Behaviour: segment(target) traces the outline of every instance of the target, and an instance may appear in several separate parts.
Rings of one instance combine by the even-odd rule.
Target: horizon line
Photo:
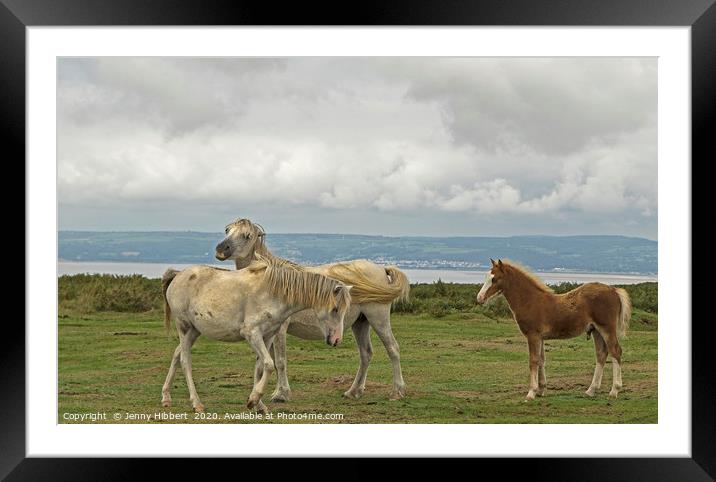
[[[576,237],[618,237],[636,239],[643,239],[649,241],[658,242],[658,239],[649,238],[644,236],[629,235],[623,234],[566,234],[562,235],[548,234],[526,234],[504,235],[421,235],[414,234],[400,235],[346,233],[334,232],[274,232],[266,235],[316,235],[339,236],[364,236],[394,238],[504,238],[527,237],[565,238]],[[107,233],[186,233],[209,234],[223,234],[222,230],[216,231],[182,230],[103,230],[81,229],[59,229],[57,233],[68,232]]]

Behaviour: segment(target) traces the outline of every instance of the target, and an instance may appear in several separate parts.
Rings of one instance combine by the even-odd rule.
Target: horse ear
[[[351,285],[346,285],[338,284],[334,289],[334,293],[337,294],[342,290],[345,289],[346,291],[347,292],[351,292],[350,291],[353,286]]]
[[[503,263],[501,259],[498,259],[498,265],[501,270],[503,267]]]
[[[493,267],[497,265],[497,263],[493,260],[495,259],[490,258],[491,263]]]

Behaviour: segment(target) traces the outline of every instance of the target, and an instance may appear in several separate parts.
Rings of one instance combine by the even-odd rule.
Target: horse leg
[[[290,388],[287,373],[286,337],[289,323],[285,322],[281,327],[274,339],[273,348],[274,360],[277,373],[277,386],[271,397],[271,402],[286,402],[290,400]]]
[[[195,411],[199,413],[204,413],[204,406],[199,399],[193,379],[192,368],[192,362],[191,349],[194,343],[201,333],[191,326],[185,334],[180,334],[180,345],[181,349],[180,358],[190,395],[190,400]]]
[[[526,401],[534,400],[538,386],[538,374],[540,358],[540,353],[541,339],[536,336],[528,337],[529,358],[530,376],[529,390],[526,396]]]
[[[249,397],[247,404],[247,408],[265,409],[265,405],[262,404],[261,399],[265,389],[269,375],[274,372],[274,363],[267,348],[266,343],[271,340],[271,337],[264,337],[259,330],[254,329],[245,337],[253,349],[257,356],[257,365],[261,364],[261,371],[257,366],[255,370],[255,376],[253,389]],[[260,379],[257,375],[261,372]]]
[[[359,319],[351,327],[355,337],[359,352],[360,360],[359,368],[352,385],[349,390],[344,393],[344,397],[348,398],[357,399],[361,397],[364,392],[368,367],[372,358],[372,347],[369,330],[370,326],[365,319]]]
[[[545,391],[546,385],[545,360],[546,362],[545,347],[544,340],[541,340],[540,349],[539,369],[538,376],[538,387],[537,396],[543,396]]]
[[[595,353],[596,361],[594,373],[592,381],[585,393],[591,397],[595,395],[596,391],[600,388],[602,380],[603,371],[608,352],[606,343],[599,331],[593,329],[592,333],[595,347]]]
[[[383,305],[378,309],[374,309],[367,310],[366,317],[371,326],[381,340],[385,347],[392,364],[393,372],[393,387],[389,399],[396,400],[403,398],[405,395],[405,384],[402,373],[400,358],[399,346],[392,332],[390,321],[390,305]]]
[[[262,379],[263,373],[263,364],[260,357],[256,356],[253,387],[255,388],[258,380]],[[255,411],[262,413],[267,413],[267,408],[263,402],[263,401],[259,400],[255,407]]]
[[[605,340],[608,352],[612,359],[613,374],[612,387],[608,396],[615,398],[618,396],[618,392],[621,390],[622,386],[621,359],[622,351],[617,338],[616,332],[615,332],[605,336]]]
[[[175,377],[177,366],[180,362],[181,350],[181,343],[176,348],[173,354],[168,373],[163,386],[162,391],[162,405],[165,407],[171,407],[171,400],[170,391],[171,385]]]

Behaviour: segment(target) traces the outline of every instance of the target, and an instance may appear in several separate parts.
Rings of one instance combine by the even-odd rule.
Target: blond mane
[[[388,303],[408,300],[410,286],[409,282],[397,268],[391,266],[385,269],[396,277],[401,276],[389,284],[379,283],[372,279],[358,267],[350,263],[336,263],[329,267],[328,276],[346,284],[352,286],[351,295],[354,303]],[[254,259],[262,258],[271,262],[275,268],[288,268],[298,271],[305,271],[304,267],[292,261],[274,255],[265,245],[265,233],[262,227],[244,218],[240,218],[226,226],[227,230],[236,226],[241,232],[256,236],[253,252]]]
[[[508,260],[502,260],[502,263],[507,267],[512,269],[516,272],[520,274],[536,288],[544,292],[553,293],[553,290],[547,286],[544,282],[526,268],[520,264],[514,261]]]
[[[359,267],[354,264],[348,263],[338,263],[331,265],[328,269],[328,274],[332,277],[352,286],[351,293],[355,303],[388,303],[407,300],[409,292],[409,284],[406,279],[403,283],[386,284],[382,283],[377,283],[364,273]]]
[[[272,294],[280,297],[289,304],[296,304],[316,309],[331,309],[335,307],[344,314],[350,306],[351,296],[343,283],[319,274],[306,271],[291,261],[276,257],[269,257],[255,254],[255,260],[249,268],[253,271],[265,270],[264,275],[264,280]],[[340,286],[344,287],[336,293],[336,288]]]

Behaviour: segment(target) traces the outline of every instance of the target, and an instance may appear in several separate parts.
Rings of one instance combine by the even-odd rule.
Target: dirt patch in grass
[[[512,339],[505,339],[499,340],[462,340],[452,345],[456,348],[466,348],[470,350],[492,349],[505,350],[514,352],[519,351],[526,351],[527,347],[526,342],[516,341]]]
[[[227,374],[223,374],[207,377],[206,380],[209,381],[215,381],[231,379],[239,379],[244,377],[244,376],[238,373],[225,373]]]
[[[455,398],[462,398],[466,399],[477,398],[481,396],[481,393],[477,391],[450,391],[448,392],[444,392],[448,395]]]
[[[59,395],[71,397],[83,400],[83,401],[92,400],[103,400],[108,398],[107,394],[95,393],[87,393],[67,391],[59,391]]]
[[[323,381],[322,386],[331,388],[340,387],[344,387],[348,388],[352,384],[355,377],[354,375],[347,375],[343,375],[335,376],[330,378]],[[391,385],[384,383],[379,382],[368,379],[365,384],[366,389],[383,388],[390,388]]]

